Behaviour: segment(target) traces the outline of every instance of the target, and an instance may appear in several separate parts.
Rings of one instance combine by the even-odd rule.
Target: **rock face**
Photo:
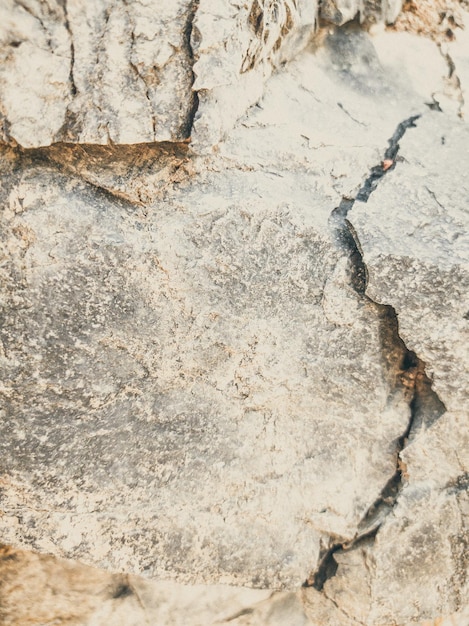
[[[354,292],[347,278],[347,256],[327,234],[328,201],[309,176],[302,176],[303,189],[293,190],[298,180],[260,170],[251,174],[232,168],[218,173],[204,170],[166,191],[163,197],[141,211],[50,165],[25,157],[6,197],[4,245],[11,251],[3,338],[6,404],[2,428],[2,458],[6,468],[2,530],[10,542],[21,542],[23,522],[39,529],[32,546],[90,561],[103,566],[196,582],[224,582],[260,586],[299,586],[319,556],[322,537],[339,536],[352,541],[359,523],[396,469],[396,441],[407,428],[410,409],[394,379],[405,358],[386,313]],[[26,518],[16,526],[19,490],[28,503]],[[397,344],[390,364],[382,353],[385,334]],[[360,410],[351,415],[350,397],[360,398]]]
[[[220,585],[206,586],[200,585],[188,586],[166,582],[151,582],[131,575],[113,574],[72,562],[57,560],[49,556],[33,554],[0,547],[1,576],[0,581],[0,619],[2,624],[46,624],[52,622],[69,624],[76,626],[85,624],[123,626],[141,626],[145,624],[156,624],[176,626],[205,626],[211,623],[231,623],[236,614],[251,613],[253,606],[269,604],[272,591],[234,588]],[[282,594],[277,594],[277,605],[282,598]]]
[[[150,0],[139,2],[100,0],[84,2],[77,0],[52,0],[46,3],[35,0],[5,0],[0,8],[0,140],[17,143],[26,148],[50,145],[55,142],[131,144],[158,141],[183,141],[189,139],[196,110],[200,102],[194,141],[200,145],[210,145],[229,129],[240,115],[261,96],[263,83],[275,66],[293,57],[310,39],[318,17],[316,0],[251,0],[243,4],[233,0]],[[329,4],[324,16],[338,24],[354,18],[359,9],[358,4],[339,0],[331,11]],[[382,6],[368,6],[362,16],[391,20],[400,7],[400,0],[385,1]]]
[[[466,200],[469,195],[469,189],[464,175],[469,156],[469,129],[463,121],[456,122],[436,112],[416,121],[416,128],[406,134],[401,143],[402,163],[389,175],[366,205],[357,201],[350,216],[361,244],[369,278],[367,292],[374,301],[392,304],[399,316],[400,333],[409,348],[415,351],[425,362],[435,390],[450,411],[457,411],[468,407],[469,355],[467,348],[469,337],[469,268]],[[383,211],[384,202],[394,207],[392,211]]]
[[[81,52],[74,50],[62,82],[38,80],[31,111],[3,104],[5,137],[34,148],[2,145],[0,174],[2,326],[1,331],[0,536],[5,546],[0,553],[0,617],[7,624],[64,620],[79,624],[180,624],[401,626],[467,615],[468,476],[467,391],[468,257],[466,199],[467,127],[450,105],[439,113],[436,94],[448,94],[448,59],[434,43],[405,33],[364,32],[356,25],[328,31],[319,47],[282,66],[307,40],[317,7],[301,2],[175,3],[156,14],[150,4],[72,5],[5,4],[4,32],[13,33],[29,15],[42,37],[48,31],[47,55],[86,27]],[[184,96],[151,79],[157,46],[149,43],[163,14],[185,41],[176,45],[166,67]],[[116,45],[114,70],[86,95],[87,42],[104,64]],[[135,115],[128,108],[127,86],[156,87],[134,99],[148,107]],[[107,573],[24,552],[20,548],[77,560],[122,574]],[[17,98],[8,63],[1,68],[2,99]],[[263,87],[263,97],[232,127],[274,66],[280,66]],[[340,23],[354,6],[323,3]],[[14,64],[23,46],[37,40],[18,37],[8,45]],[[51,135],[46,108],[53,103],[57,129]],[[45,123],[32,133],[36,105]],[[105,128],[115,145],[78,145],[74,142],[106,143]],[[194,91],[201,102],[192,126]],[[167,133],[145,135],[148,124]],[[131,145],[163,138],[177,141]],[[29,575],[35,594],[25,592]],[[192,128],[192,145],[182,142]],[[86,600],[77,614],[80,593]],[[45,144],[65,138],[71,143]]]
[[[1,105],[3,112],[3,140],[14,140],[25,147],[48,145],[58,141],[106,144],[110,142],[123,144],[181,139],[189,137],[192,112],[196,99],[192,91],[192,54],[190,46],[190,26],[194,11],[194,3],[189,0],[138,3],[101,0],[94,2],[64,1],[43,2],[6,0],[2,5],[0,22],[2,66],[0,79]]]
[[[468,146],[469,132],[466,124],[446,117],[439,113],[429,113],[418,120],[401,141],[400,161],[367,202],[356,202],[349,216],[361,246],[368,274],[367,294],[375,301],[390,303],[398,313],[400,333],[406,344],[422,358],[438,396],[428,393],[428,382],[416,372],[418,392],[414,398],[413,420],[408,443],[400,455],[404,482],[393,515],[386,518],[373,542],[369,540],[350,552],[336,555],[339,565],[337,575],[325,584],[324,593],[358,621],[373,624],[389,623],[399,615],[402,623],[414,623],[418,618],[449,614],[457,610],[468,593],[467,574],[468,511],[469,443],[466,426],[468,403],[467,391],[469,367],[467,348],[469,337],[469,239],[467,233],[468,215],[466,205],[469,189],[463,174],[469,160]],[[407,603],[396,612],[394,599],[405,585]],[[354,594],[357,571],[367,582]]]

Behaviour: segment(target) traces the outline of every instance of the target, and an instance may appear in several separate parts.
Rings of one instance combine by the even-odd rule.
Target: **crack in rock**
[[[336,541],[328,548],[323,550],[320,555],[319,564],[304,585],[322,591],[326,582],[336,574],[339,565],[333,555],[340,551],[345,552],[368,540],[374,540],[384,520],[395,506],[406,475],[406,468],[400,457],[400,453],[422,428],[427,428],[438,419],[447,409],[431,386],[432,382],[425,373],[425,363],[412,351],[408,349],[399,335],[397,312],[392,306],[375,302],[366,294],[368,274],[359,239],[352,224],[347,217],[355,202],[366,202],[384,176],[395,167],[398,159],[399,142],[407,130],[416,126],[415,122],[421,115],[416,115],[406,119],[398,125],[390,140],[382,162],[372,169],[355,197],[344,197],[337,208],[332,211],[329,222],[337,245],[348,254],[350,283],[355,292],[375,306],[381,319],[382,335],[381,345],[384,357],[392,353],[401,355],[399,372],[391,385],[392,390],[403,392],[410,409],[410,417],[406,428],[396,442],[396,470],[384,486],[379,496],[366,512],[358,526],[356,537],[349,541]]]
[[[73,97],[77,94],[77,89],[74,77],[75,53],[75,47],[74,42],[73,35],[70,24],[68,14],[68,9],[67,4],[68,0],[63,0],[64,24],[70,39],[70,70],[69,74],[70,90]]]
[[[368,278],[358,237],[352,224],[346,217],[356,201],[367,203],[370,196],[377,187],[380,181],[387,173],[395,168],[399,147],[399,142],[409,128],[415,127],[415,122],[421,115],[416,115],[410,117],[399,124],[389,141],[389,145],[385,152],[383,161],[378,165],[373,167],[355,197],[343,197],[338,207],[333,210],[330,217],[330,223],[337,245],[348,253],[350,261],[351,283],[356,292],[365,297]]]
[[[144,74],[140,70],[139,66],[133,59],[134,52],[136,47],[135,25],[133,22],[132,17],[129,11],[127,11],[127,17],[129,22],[130,32],[130,41],[129,64],[133,71],[137,79],[141,81],[148,104],[151,121],[152,131],[152,140],[155,141],[157,129],[157,123],[154,109],[151,94],[151,89]],[[128,8],[127,0],[124,0],[124,5]],[[154,67],[152,71],[156,71]]]
[[[191,64],[191,71],[192,87],[195,82],[194,64],[195,60],[194,47],[192,41],[195,19],[200,0],[193,0],[191,3],[185,28],[184,35],[184,42],[187,54]],[[185,133],[184,133],[186,137],[190,138],[192,134],[195,119],[199,106],[199,101],[198,92],[192,88],[192,102],[189,109]]]

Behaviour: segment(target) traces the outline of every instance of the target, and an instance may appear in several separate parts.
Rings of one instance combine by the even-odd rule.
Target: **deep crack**
[[[323,550],[320,554],[319,562],[317,568],[303,585],[303,587],[312,587],[319,591],[322,591],[325,583],[329,579],[336,575],[338,564],[334,557],[335,553],[342,548],[342,543],[335,543],[327,550]]]
[[[68,9],[67,4],[68,0],[63,0],[64,23],[70,39],[70,67],[69,78],[71,93],[74,97],[77,93],[77,89],[74,77],[75,53],[75,49],[73,37],[73,34],[71,30],[68,14]]]
[[[367,203],[370,196],[377,187],[383,177],[395,168],[399,147],[399,142],[409,128],[413,128],[420,115],[416,115],[408,118],[399,124],[388,143],[388,147],[385,152],[383,161],[378,165],[373,167],[355,197],[343,197],[338,207],[333,210],[330,217],[330,222],[336,241],[340,248],[346,251],[349,255],[352,287],[361,295],[365,295],[368,278],[359,241],[352,224],[346,217],[356,201]]]
[[[337,208],[332,211],[329,222],[337,245],[348,254],[350,283],[357,294],[376,307],[380,320],[381,347],[387,370],[390,374],[391,395],[396,392],[403,393],[409,405],[410,414],[406,429],[396,441],[396,470],[384,486],[375,502],[369,507],[358,526],[356,536],[350,541],[336,541],[321,553],[317,569],[304,584],[321,591],[328,580],[337,574],[338,564],[334,556],[339,551],[345,552],[357,547],[361,542],[375,538],[384,520],[396,504],[400,492],[402,488],[406,469],[400,458],[400,453],[421,428],[427,428],[446,411],[446,407],[431,387],[431,381],[425,373],[425,364],[415,353],[407,348],[399,335],[397,312],[392,306],[376,303],[366,294],[368,274],[359,239],[352,224],[346,217],[356,201],[366,202],[384,176],[396,166],[400,140],[408,129],[416,126],[415,122],[421,116],[415,115],[401,122],[390,139],[381,164],[372,168],[369,175],[355,197],[344,197]],[[396,362],[399,368],[396,373]]]
[[[195,16],[199,5],[199,0],[192,0],[189,11],[184,33],[184,45],[191,64],[192,81],[192,85],[194,85],[195,79],[193,68],[195,60],[195,56],[192,42]],[[188,138],[190,138],[192,133],[196,114],[199,107],[199,99],[197,91],[192,88],[192,101],[188,115],[184,131],[184,135]]]
[[[369,175],[360,189],[354,201],[367,202],[371,194],[377,187],[381,179],[396,166],[396,158],[400,147],[399,142],[407,130],[416,126],[415,122],[421,115],[416,115],[408,118],[399,124],[389,141],[389,145],[385,152],[383,161],[378,165],[372,168]],[[347,209],[350,210],[351,206]]]

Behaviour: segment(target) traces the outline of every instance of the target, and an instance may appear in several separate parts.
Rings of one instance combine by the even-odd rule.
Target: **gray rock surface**
[[[4,115],[2,141],[13,140],[26,147],[48,145],[59,140],[83,143],[132,143],[183,139],[188,137],[195,103],[192,87],[192,55],[189,38],[194,9],[191,0],[179,0],[171,2],[111,2],[107,0],[92,2],[66,1],[43,2],[6,0],[0,10],[0,52],[2,60],[0,75],[0,106]]]
[[[400,337],[424,361],[429,379],[417,371],[412,421],[400,458],[401,486],[390,515],[385,517],[376,533],[349,547],[341,547],[333,556],[338,569],[319,592],[312,589],[306,592],[315,624],[335,623],[334,614],[338,606],[347,624],[415,624],[424,618],[432,621],[436,616],[455,615],[451,623],[466,624],[467,612],[458,613],[467,598],[467,571],[468,445],[465,423],[468,415],[468,326],[469,248],[467,234],[469,218],[466,206],[469,195],[464,173],[469,162],[467,126],[460,120],[435,112],[427,112],[399,140],[400,149],[393,168],[369,196],[365,193],[368,180],[348,214],[367,274],[366,294],[375,301],[391,305],[397,311]]]
[[[318,17],[316,0],[251,0],[243,4],[233,0],[186,0],[130,2],[63,0],[3,0],[0,11],[0,141],[17,143],[26,148],[45,146],[58,142],[109,144],[129,144],[159,141],[185,141],[191,136],[194,114],[199,106],[194,139],[200,146],[216,143],[241,114],[261,96],[264,82],[273,68],[296,55],[310,40]],[[390,20],[400,7],[400,0],[367,6],[363,15]],[[352,19],[360,9],[356,4],[341,0],[336,3],[340,23]]]
[[[398,314],[401,335],[406,344],[424,360],[436,391],[449,410],[467,409],[469,400],[469,353],[467,349],[469,338],[469,261],[468,210],[469,186],[465,178],[469,159],[469,129],[465,123],[434,112],[416,121],[416,128],[409,131],[401,141],[400,163],[386,178],[366,204],[356,202],[350,216],[361,245],[369,276],[367,292],[373,300],[393,305]]]
[[[467,557],[468,527],[468,491],[469,444],[466,426],[467,412],[457,414],[446,412],[435,425],[409,443],[401,453],[403,477],[403,486],[391,515],[387,516],[376,535],[358,543],[349,550],[340,550],[333,556],[338,565],[335,576],[327,580],[321,592],[311,589],[305,590],[306,602],[314,625],[337,623],[336,608],[346,615],[350,624],[417,624],[424,620],[426,625],[445,623],[463,625],[467,623],[468,564]],[[442,616],[454,615],[453,621],[444,622]]]
[[[359,522],[395,469],[395,442],[406,428],[410,412],[401,392],[394,390],[393,375],[403,357],[398,353],[388,369],[382,355],[382,336],[388,322],[384,314],[352,292],[344,275],[346,258],[327,237],[327,201],[310,182],[286,204],[270,174],[229,171],[201,173],[141,212],[48,165],[33,161],[23,165],[6,198],[4,246],[10,251],[3,332],[5,412],[2,424],[2,456],[9,476],[4,485],[2,531],[9,542],[24,544],[23,524],[36,527],[27,544],[116,569],[174,576],[182,580],[293,587],[300,584],[318,557],[321,535],[353,539]],[[348,397],[360,398],[360,410],[352,417]],[[19,490],[27,503],[18,522]],[[355,313],[341,322],[341,308]],[[277,176],[284,193],[288,181]],[[252,192],[243,186],[251,178]]]
[[[333,556],[338,565],[337,574],[326,582],[322,592],[333,605],[339,605],[354,623],[376,624],[393,623],[404,624],[455,613],[466,603],[469,564],[467,560],[468,530],[469,441],[465,424],[468,416],[468,346],[469,242],[467,235],[469,216],[466,206],[469,191],[464,177],[469,161],[467,124],[439,113],[427,113],[402,137],[396,168],[387,175],[366,202],[357,201],[348,215],[356,234],[367,270],[367,294],[375,301],[391,304],[398,314],[400,335],[425,363],[427,373],[438,396],[428,392],[428,382],[417,373],[412,424],[404,450],[400,453],[402,486],[391,515],[385,518],[376,535],[347,550],[340,550]],[[404,590],[406,600],[396,607],[395,599]],[[467,616],[456,617],[454,623],[466,623]],[[309,591],[313,604],[316,600],[314,591]]]
[[[302,583],[333,541],[353,541],[365,516],[395,472],[398,443],[410,420],[409,397],[398,376],[406,354],[386,309],[375,305],[355,290],[346,233],[329,225],[330,214],[344,190],[361,184],[362,174],[378,156],[373,146],[391,131],[366,129],[354,118],[359,80],[369,86],[358,102],[369,104],[369,118],[386,115],[391,129],[399,113],[389,96],[384,74],[374,71],[379,59],[365,34],[354,30],[331,37],[322,58],[310,54],[273,80],[262,101],[239,125],[218,155],[185,161],[181,153],[154,154],[155,163],[176,177],[172,185],[164,181],[153,201],[140,208],[122,199],[121,189],[112,190],[115,153],[64,149],[59,166],[56,149],[16,154],[4,179],[4,217],[7,283],[4,332],[5,418],[2,424],[2,453],[8,472],[4,486],[3,540],[108,567],[189,581],[292,588]],[[337,163],[326,183],[316,166],[328,168],[338,155],[311,147],[343,136],[346,128],[350,134],[344,153],[357,167],[350,180],[336,182],[348,165]],[[320,130],[319,115],[328,116],[334,102],[338,126]],[[355,62],[366,48],[372,70],[367,76]],[[345,66],[326,82],[338,48]],[[133,169],[149,168],[151,154],[142,154]],[[297,112],[285,129],[285,111],[294,107]],[[337,88],[345,99],[336,105]],[[97,187],[103,178],[107,193]],[[26,507],[17,501],[21,491]]]
[[[193,89],[197,92],[198,110],[195,116],[192,141],[197,151],[203,150],[218,142],[231,129],[238,118],[262,96],[265,80],[272,74],[272,69],[292,58],[309,42],[314,31],[317,17],[317,0],[256,0],[243,4],[234,0],[226,1],[201,0],[196,13],[192,39],[195,63],[194,68],[195,79]]]
[[[60,145],[31,150],[2,147],[2,306],[1,536],[4,543],[79,560],[109,569],[174,580],[152,583],[128,576],[72,568],[48,558],[7,552],[0,562],[0,591],[12,598],[28,597],[18,580],[43,570],[45,592],[30,600],[31,614],[59,620],[68,613],[79,623],[202,623],[373,626],[433,623],[445,617],[463,625],[467,615],[467,417],[464,286],[467,279],[466,203],[467,129],[454,115],[429,110],[433,95],[444,90],[448,64],[434,43],[403,33],[364,33],[353,26],[330,33],[316,52],[308,51],[269,78],[262,99],[243,116],[213,153],[198,156],[185,145],[99,146]],[[81,616],[72,613],[70,598],[89,595],[88,576],[101,602],[89,601]],[[47,589],[64,603],[54,616]],[[220,583],[261,587],[257,590],[220,587]],[[3,616],[13,615],[12,603],[2,599]]]

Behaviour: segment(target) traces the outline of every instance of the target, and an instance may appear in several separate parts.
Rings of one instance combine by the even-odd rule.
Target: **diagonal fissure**
[[[421,116],[412,116],[400,123],[390,139],[381,164],[373,167],[355,197],[344,197],[337,208],[332,211],[329,222],[336,245],[347,254],[348,260],[350,285],[362,298],[375,306],[380,319],[381,335],[381,350],[390,375],[390,383],[391,393],[399,392],[403,394],[409,406],[409,418],[406,428],[398,438],[395,447],[396,468],[394,473],[385,484],[378,497],[368,509],[359,524],[355,538],[351,541],[336,541],[322,553],[316,570],[304,584],[322,591],[327,580],[336,575],[338,563],[334,556],[339,552],[346,552],[356,547],[363,541],[373,541],[385,519],[395,506],[404,483],[406,469],[401,460],[400,454],[410,440],[415,437],[421,428],[426,428],[435,421],[446,411],[446,407],[432,388],[432,384],[425,371],[425,364],[414,352],[408,349],[399,334],[397,313],[392,306],[374,302],[366,293],[368,278],[368,274],[359,239],[348,215],[356,201],[367,202],[385,175],[396,166],[399,149],[399,142],[408,130],[416,126],[415,122]]]
[[[371,169],[369,174],[355,197],[343,197],[339,205],[332,211],[329,222],[336,244],[349,255],[349,266],[351,285],[359,295],[365,295],[368,279],[367,270],[363,260],[363,256],[358,237],[352,224],[347,217],[356,201],[366,203],[381,181],[387,173],[395,168],[400,147],[399,142],[407,130],[416,126],[415,122],[420,116],[416,115],[408,118],[399,124],[388,142],[388,146],[385,152],[383,161]]]

